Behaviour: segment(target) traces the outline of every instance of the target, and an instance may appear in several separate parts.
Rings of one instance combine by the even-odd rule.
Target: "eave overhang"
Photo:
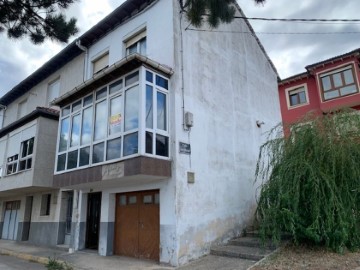
[[[143,65],[163,74],[169,76],[170,76],[175,72],[171,68],[161,64],[142,55],[136,53],[128,56],[120,60],[107,68],[104,69],[97,73],[91,78],[85,81],[81,84],[58,98],[53,101],[52,104],[62,107],[77,99],[82,97],[87,94],[106,84],[123,75]]]

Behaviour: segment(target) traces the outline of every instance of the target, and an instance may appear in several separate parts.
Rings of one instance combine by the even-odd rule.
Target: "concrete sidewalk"
[[[186,270],[214,270],[218,269],[229,270],[245,270],[255,263],[254,261],[243,260],[234,258],[229,258],[209,255],[202,258],[182,267],[176,268],[160,265],[155,262],[130,258],[121,256],[99,256],[95,251],[78,251],[69,254],[67,250],[59,248],[51,248],[31,245],[26,243],[21,243],[0,239],[0,254],[12,256],[25,260],[46,264],[49,258],[55,258],[58,260],[63,261],[74,267],[74,269],[85,270],[113,270],[136,270],[140,269],[155,270],[169,269]]]

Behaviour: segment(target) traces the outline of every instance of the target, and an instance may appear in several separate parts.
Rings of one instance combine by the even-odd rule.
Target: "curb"
[[[49,258],[42,257],[38,256],[31,255],[26,253],[15,252],[11,250],[4,249],[0,249],[0,255],[6,255],[11,256],[24,260],[40,263],[45,265],[46,264],[49,262]]]

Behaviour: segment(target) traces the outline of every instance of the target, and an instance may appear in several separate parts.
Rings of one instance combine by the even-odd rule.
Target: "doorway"
[[[5,207],[4,220],[2,234],[2,239],[13,240],[17,240],[18,225],[19,217],[20,201],[9,201],[5,203]]]
[[[144,259],[149,259],[159,261],[160,246],[160,237],[159,194],[159,190],[149,190],[151,191],[134,192],[117,194],[116,199],[115,237],[115,254]]]
[[[85,247],[89,249],[98,249],[99,239],[100,218],[101,210],[101,192],[97,192],[99,193],[89,193],[88,196],[87,210],[86,241]]]

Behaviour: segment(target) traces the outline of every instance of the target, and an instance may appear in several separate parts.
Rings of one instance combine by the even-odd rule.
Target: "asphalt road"
[[[23,269],[30,270],[46,270],[45,266],[41,264],[36,263],[23,260],[10,256],[6,256],[0,255],[0,270],[25,270]]]

